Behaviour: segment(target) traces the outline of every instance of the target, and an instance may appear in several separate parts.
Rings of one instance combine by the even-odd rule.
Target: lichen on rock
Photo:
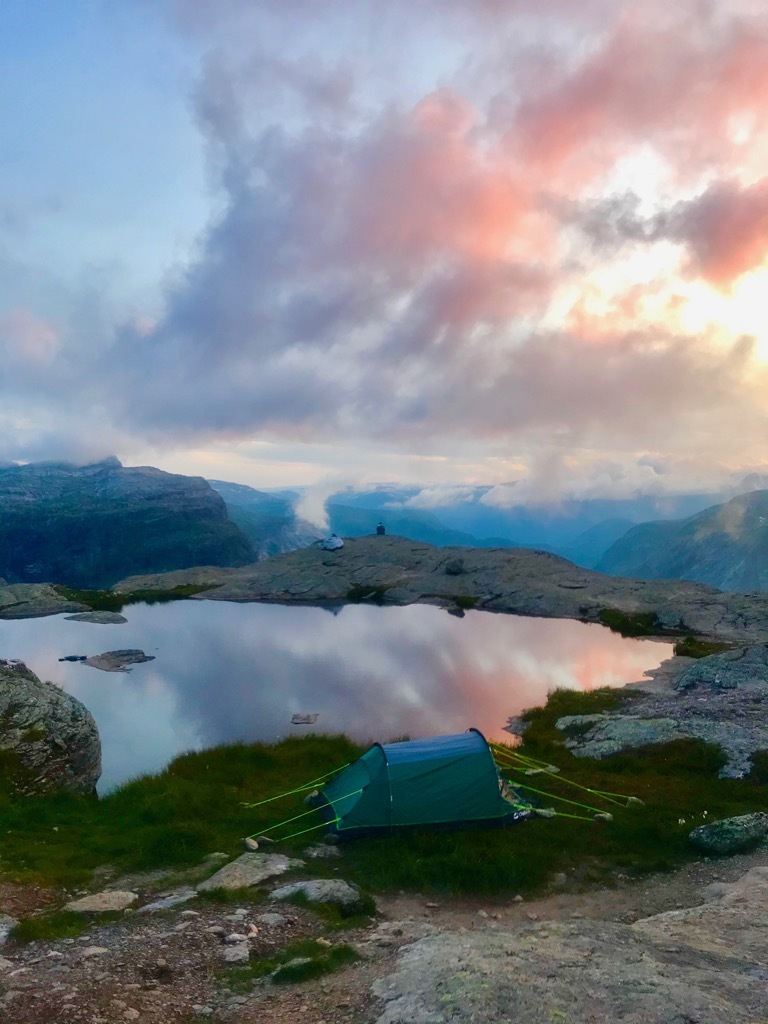
[[[101,772],[101,746],[98,731],[92,715],[82,703],[53,684],[42,681],[21,662],[0,660],[0,766],[3,783],[15,795],[40,796],[61,789],[84,793],[93,793]]]

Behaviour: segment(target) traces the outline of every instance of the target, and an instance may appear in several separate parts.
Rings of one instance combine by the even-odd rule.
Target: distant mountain
[[[647,579],[675,578],[710,584],[722,590],[746,592],[768,589],[768,489],[737,496],[724,504],[716,505],[681,521],[645,523],[634,527],[612,545],[598,563],[597,568],[612,575],[637,577]]]
[[[396,510],[360,507],[356,508],[330,502],[326,506],[330,521],[331,530],[341,536],[354,537],[373,534],[379,521],[383,523],[387,533],[416,541],[429,543],[438,546],[494,547],[516,547],[515,543],[507,538],[479,538],[467,533],[447,528],[435,514],[415,509]]]
[[[543,505],[521,504],[504,506],[493,503],[497,497],[490,486],[452,488],[428,488],[382,484],[363,490],[347,490],[333,495],[328,504],[368,511],[373,518],[403,517],[414,523],[430,523],[435,532],[430,536],[412,537],[435,544],[472,544],[476,546],[520,546],[553,551],[586,568],[594,568],[601,556],[633,524],[649,520],[674,518],[695,513],[721,499],[721,495],[689,494],[667,496],[641,495],[626,499],[570,499]],[[394,529],[390,531],[411,537],[410,527]],[[513,485],[507,485],[507,500],[515,494]]]
[[[246,535],[228,518],[225,503],[203,479],[166,473],[151,467],[124,468],[115,457],[82,468],[64,463],[41,463],[0,467],[0,576],[11,582],[52,582],[79,588],[104,588],[129,575],[161,572],[201,565],[227,566],[252,562],[254,554]]]
[[[294,510],[294,501],[282,495],[266,493],[245,485],[211,479],[210,485],[224,500],[230,518],[243,532],[252,544],[257,560],[310,545],[322,536],[321,532],[311,524],[297,517]]]

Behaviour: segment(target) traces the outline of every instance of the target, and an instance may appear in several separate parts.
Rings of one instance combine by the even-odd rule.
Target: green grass
[[[99,800],[68,794],[37,800],[15,798],[0,787],[0,874],[13,878],[68,886],[88,881],[92,868],[107,863],[125,872],[161,867],[180,868],[199,863],[204,856],[217,849],[233,855],[242,852],[241,837],[261,832],[280,821],[306,809],[298,795],[250,809],[242,806],[290,790],[354,759],[363,751],[346,737],[310,736],[287,739],[277,744],[235,744],[178,756],[163,773],[133,780]],[[309,841],[321,833],[310,832]]]
[[[470,610],[476,607],[478,602],[478,598],[471,595],[456,595],[454,598],[455,603],[461,610]]]
[[[96,923],[101,924],[118,919],[122,915],[112,912],[101,913],[93,915],[60,910],[23,919],[11,930],[10,937],[14,940],[25,943],[63,938],[76,937],[84,933]]]
[[[674,644],[674,655],[695,658],[701,658],[720,653],[730,649],[732,645],[726,643],[711,641],[700,639],[692,635],[688,635]]]
[[[616,609],[606,608],[599,612],[599,621],[613,631],[618,633],[625,637],[654,636],[667,632],[661,624],[656,613],[652,612],[629,614]]]
[[[358,603],[365,602],[377,604],[382,604],[385,598],[387,588],[382,585],[362,585],[354,582],[347,591],[347,600],[353,603]]]
[[[248,991],[257,979],[270,976],[275,984],[287,984],[301,982],[322,976],[360,959],[359,955],[354,948],[346,944],[339,944],[328,947],[310,939],[292,943],[271,958],[260,960],[253,960],[248,967],[236,968],[228,972],[227,979],[230,989],[237,991]],[[292,964],[291,960],[301,960],[301,963]]]
[[[335,930],[358,927],[369,923],[369,919],[375,915],[377,911],[376,901],[370,894],[361,892],[357,901],[347,904],[309,902],[303,893],[298,893],[287,902],[309,910],[323,921],[328,928]]]
[[[57,584],[54,589],[67,600],[87,605],[90,610],[120,612],[125,607],[136,603],[157,604],[185,599],[202,592],[214,589],[217,585],[212,584],[198,585],[188,584],[165,590],[138,590],[120,594],[110,590],[80,590]]]
[[[608,689],[585,694],[569,691],[554,691],[545,707],[524,713],[529,725],[521,752],[561,767],[564,776],[587,787],[640,797],[644,806],[605,806],[615,815],[612,822],[538,818],[504,828],[409,832],[342,843],[342,859],[308,862],[307,872],[338,875],[372,892],[403,889],[417,892],[509,894],[541,891],[555,872],[565,872],[579,883],[609,879],[617,873],[665,870],[697,855],[687,842],[687,833],[702,822],[768,808],[768,753],[757,755],[752,776],[744,780],[717,779],[722,752],[697,740],[686,740],[597,760],[573,757],[554,724],[563,715],[593,713],[632,705],[632,693]],[[152,868],[186,869],[215,849],[235,856],[242,852],[241,837],[261,833],[276,823],[307,811],[300,793],[252,809],[241,806],[290,790],[356,758],[363,749],[344,737],[310,735],[273,744],[233,745],[177,757],[163,774],[137,779],[99,801],[67,795],[36,801],[0,797],[0,877],[69,887],[89,881],[92,868],[107,863],[124,872]],[[600,807],[596,799],[552,777],[513,775],[513,781]],[[308,833],[269,849],[294,855],[323,836],[313,813],[290,826]],[[551,805],[579,814],[587,812],[551,801]]]

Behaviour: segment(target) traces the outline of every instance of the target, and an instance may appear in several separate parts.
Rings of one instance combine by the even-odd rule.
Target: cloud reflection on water
[[[161,606],[127,608],[127,625],[103,626],[54,618],[0,623],[0,657],[22,657],[36,673],[63,686],[91,709],[101,732],[104,755],[102,790],[138,773],[158,770],[177,752],[236,740],[267,740],[308,731],[290,724],[293,713],[319,712],[316,731],[347,733],[361,740],[458,732],[474,725],[491,737],[502,738],[506,717],[543,701],[548,691],[559,686],[584,689],[633,681],[671,655],[671,645],[624,639],[603,628],[567,620],[538,619],[470,612],[460,620],[434,607],[380,608],[349,606],[333,613],[325,609],[192,601]],[[79,664],[57,662],[65,654],[89,654],[136,646],[157,657],[127,674],[107,674]]]

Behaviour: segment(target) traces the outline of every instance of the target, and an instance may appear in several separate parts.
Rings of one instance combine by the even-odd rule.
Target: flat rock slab
[[[119,613],[108,611],[88,611],[70,615],[65,618],[69,621],[76,621],[93,623],[98,624],[122,624],[128,621],[126,617]]]
[[[64,906],[65,910],[80,913],[94,913],[124,910],[138,900],[138,894],[133,892],[114,890],[108,890],[88,895],[68,903]]]
[[[14,926],[18,923],[15,919],[8,915],[0,914],[0,945],[7,941],[9,935]]]
[[[87,658],[84,664],[108,672],[125,672],[129,671],[128,665],[143,663],[154,660],[154,656],[150,656],[137,649],[127,649],[105,652],[101,654]]]
[[[197,897],[197,892],[193,889],[184,889],[164,895],[152,902],[139,907],[137,913],[150,913],[170,909],[183,904]]]
[[[762,811],[750,814],[737,816],[712,822],[698,827],[689,833],[689,841],[697,848],[711,854],[726,855],[750,848],[768,835],[768,814]]]
[[[280,900],[288,899],[301,894],[311,903],[333,903],[343,906],[349,906],[355,904],[360,898],[359,889],[349,883],[340,879],[314,879],[287,884],[272,891],[271,895],[273,899]]]
[[[665,913],[628,925],[604,921],[548,922],[510,930],[498,928],[466,932],[438,931],[403,949],[393,974],[374,983],[374,992],[383,1002],[376,1024],[457,1024],[468,1021],[478,1024],[519,1021],[528,1024],[584,1024],[691,1024],[753,1024],[768,1018],[768,989],[764,967],[768,953],[768,874],[751,872],[723,896],[700,907]]]
[[[255,886],[265,881],[278,876],[292,869],[303,866],[303,860],[289,858],[281,854],[265,854],[257,853],[245,853],[233,861],[225,865],[218,871],[196,886],[197,891],[208,891],[221,888],[232,889]]]

